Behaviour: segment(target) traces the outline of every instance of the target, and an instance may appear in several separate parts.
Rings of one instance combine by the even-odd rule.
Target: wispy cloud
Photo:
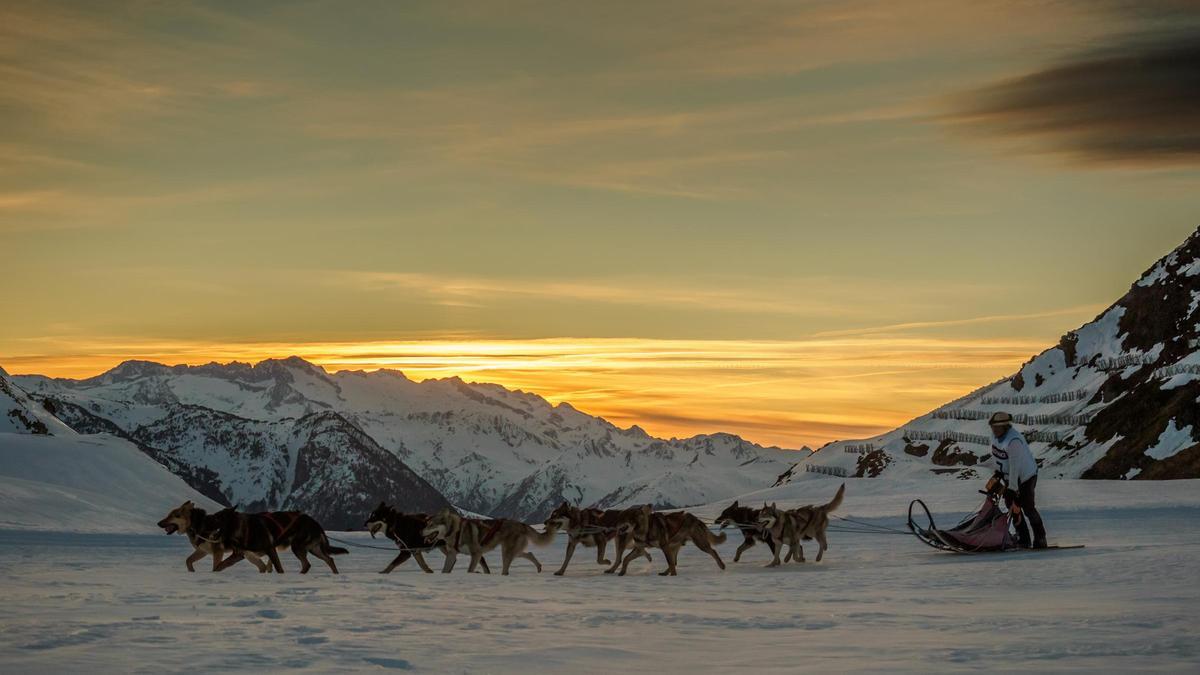
[[[923,329],[998,323],[1012,323],[1052,317],[1090,317],[1107,305],[1101,304],[1089,304],[1080,306],[1021,314],[1004,314],[930,321],[908,322],[861,328],[817,332],[813,337],[832,337],[879,334],[891,334]]]

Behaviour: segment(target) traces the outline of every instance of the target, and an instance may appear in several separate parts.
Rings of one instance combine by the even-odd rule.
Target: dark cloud
[[[1200,164],[1200,30],[1174,31],[1149,37],[1142,36],[1111,47],[1093,51],[1025,75],[986,86],[969,93],[948,120],[969,130],[1011,138],[1026,138],[1038,141],[1038,150],[1050,150],[1087,163]]]

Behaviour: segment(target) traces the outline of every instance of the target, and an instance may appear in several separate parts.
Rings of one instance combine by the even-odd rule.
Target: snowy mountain
[[[273,422],[248,419],[196,405],[167,404],[164,415],[132,428],[123,427],[67,399],[52,404],[75,429],[89,433],[108,432],[128,439],[201,492],[222,503],[247,511],[290,509],[304,510],[332,529],[348,529],[360,526],[363,518],[382,499],[409,510],[432,512],[450,503],[393,454],[378,446],[372,439],[335,412],[318,412]]]
[[[994,411],[1010,411],[1030,443],[1044,476],[1064,478],[1117,479],[1167,479],[1200,477],[1200,233],[1198,229],[1179,247],[1160,260],[1132,285],[1128,293],[1089,323],[1063,336],[1058,344],[1029,360],[1018,372],[915,419],[900,428],[872,438],[830,443],[779,477],[777,484],[785,484],[804,471],[872,477],[947,475],[965,479],[977,476],[976,465],[990,453],[986,420]]]
[[[654,438],[636,426],[625,430],[562,403],[554,405],[534,394],[453,378],[416,382],[395,371],[342,371],[333,374],[296,357],[253,364],[242,363],[172,366],[132,360],[96,377],[80,380],[19,376],[15,380],[81,432],[100,431],[123,434],[203,492],[246,508],[277,508],[288,504],[312,510],[335,495],[371,493],[359,483],[408,467],[457,506],[476,512],[530,519],[540,518],[561,501],[612,506],[635,503],[677,506],[706,502],[756,489],[795,462],[795,451],[761,447],[726,433],[668,440]],[[313,433],[323,453],[301,451],[312,444]],[[355,507],[345,506],[336,514],[348,518]],[[403,505],[415,500],[396,498]]]
[[[69,435],[75,433],[52,414],[52,410],[43,405],[32,400],[27,393],[9,379],[8,374],[0,367],[0,433],[44,434],[49,435]]]
[[[206,509],[219,508],[215,503],[192,490],[184,481],[144,454],[134,444],[110,435],[0,433],[0,529],[85,532],[156,532],[155,523],[171,509],[189,499]]]

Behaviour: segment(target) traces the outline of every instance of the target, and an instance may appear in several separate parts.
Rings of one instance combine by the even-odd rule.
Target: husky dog
[[[502,559],[502,575],[508,575],[511,564],[516,557],[522,557],[534,563],[539,573],[543,567],[533,554],[525,550],[529,544],[544,546],[552,542],[557,526],[553,524],[540,533],[527,524],[507,519],[467,519],[447,507],[430,519],[422,534],[427,542],[445,541],[447,560],[443,568],[444,574],[452,571],[458,552],[462,551],[471,555],[471,561],[467,571],[473,572],[481,561],[484,553],[500,547]]]
[[[633,541],[633,550],[627,555],[622,563],[620,575],[625,575],[630,562],[643,553],[647,547],[661,548],[668,563],[668,567],[659,576],[676,575],[677,556],[680,549],[690,540],[699,548],[713,557],[720,569],[725,570],[725,565],[718,552],[712,547],[725,542],[727,536],[723,533],[714,535],[696,516],[686,512],[680,511],[668,513],[651,513],[644,537]]]
[[[214,516],[223,546],[234,552],[217,567],[218,571],[226,568],[251,554],[266,556],[277,573],[284,573],[276,551],[289,548],[301,562],[301,574],[307,573],[311,568],[307,553],[312,553],[327,564],[333,573],[337,574],[338,570],[332,556],[348,554],[348,549],[331,546],[323,528],[316,520],[304,513],[295,511],[244,514],[231,509],[225,509]]]
[[[736,526],[744,536],[744,541],[736,550],[733,562],[737,563],[744,552],[755,545],[759,541],[766,543],[774,555],[777,547],[769,532],[765,532],[758,527],[757,523],[759,510],[749,507],[740,506],[737,500],[721,512],[715,522],[722,530],[731,525]]]
[[[612,539],[619,539],[615,544],[618,550],[616,558],[619,563],[630,535],[622,529],[631,529],[625,516],[627,510],[610,510],[604,511],[592,508],[580,508],[570,505],[565,501],[555,509],[545,521],[545,526],[547,530],[553,526],[566,532],[569,536],[564,560],[559,570],[553,573],[557,576],[563,576],[578,544],[597,549],[596,562],[601,565],[612,564],[604,555],[607,542]],[[651,557],[646,553],[647,561]]]
[[[779,550],[785,542],[790,548],[783,561],[805,562],[801,541],[814,539],[818,542],[819,550],[815,561],[820,562],[828,545],[826,533],[829,522],[829,514],[841,505],[844,495],[844,483],[829,503],[822,505],[810,505],[786,511],[781,510],[774,504],[763,508],[759,513],[759,524],[774,538],[779,547],[770,566],[780,566]]]
[[[444,555],[447,553],[444,541],[426,543],[421,531],[428,525],[430,518],[425,514],[406,514],[389,507],[382,501],[366,520],[365,524],[373,539],[379,531],[395,542],[400,551],[396,558],[379,573],[386,574],[405,562],[410,557],[414,558],[421,569],[427,573],[433,572],[422,555],[429,550],[431,546],[440,549]],[[480,563],[485,573],[491,573],[486,560],[481,558]]]
[[[157,525],[169,535],[178,533],[185,534],[195,550],[185,561],[189,573],[195,571],[193,564],[207,555],[213,555],[212,571],[218,571],[225,548],[219,537],[218,521],[203,509],[196,507],[190,499],[168,513]],[[267,572],[270,567],[256,556],[251,555],[246,557],[262,572]]]

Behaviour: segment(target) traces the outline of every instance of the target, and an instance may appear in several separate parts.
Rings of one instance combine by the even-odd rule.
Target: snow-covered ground
[[[1195,672],[1200,663],[1196,626],[1200,572],[1200,481],[1156,482],[1047,481],[1039,490],[1052,541],[1088,544],[1083,550],[1033,554],[953,556],[928,549],[909,536],[833,533],[825,561],[764,570],[767,552],[761,545],[721,573],[707,556],[689,547],[681,557],[680,577],[658,578],[663,559],[633,563],[630,578],[603,576],[586,549],[578,552],[566,578],[549,574],[561,558],[562,542],[537,552],[548,569],[540,575],[520,560],[511,576],[422,574],[410,561],[388,577],[378,574],[393,553],[356,547],[338,562],[345,572],[337,578],[317,567],[306,577],[295,574],[296,560],[284,556],[285,576],[257,575],[246,563],[220,574],[185,572],[186,542],[179,536],[0,532],[0,569],[6,610],[0,620],[0,668],[6,672],[49,671],[132,672],[305,669],[315,671],[401,668],[431,672],[716,672],[1025,670],[1154,670]],[[977,502],[976,483],[952,481],[849,480],[844,514],[896,527],[912,494],[921,494],[948,525]],[[761,499],[825,501],[840,481],[817,477],[753,495]],[[738,541],[733,536],[720,550],[728,562]],[[351,541],[380,544],[358,533]],[[717,504],[697,511],[715,513]]]

